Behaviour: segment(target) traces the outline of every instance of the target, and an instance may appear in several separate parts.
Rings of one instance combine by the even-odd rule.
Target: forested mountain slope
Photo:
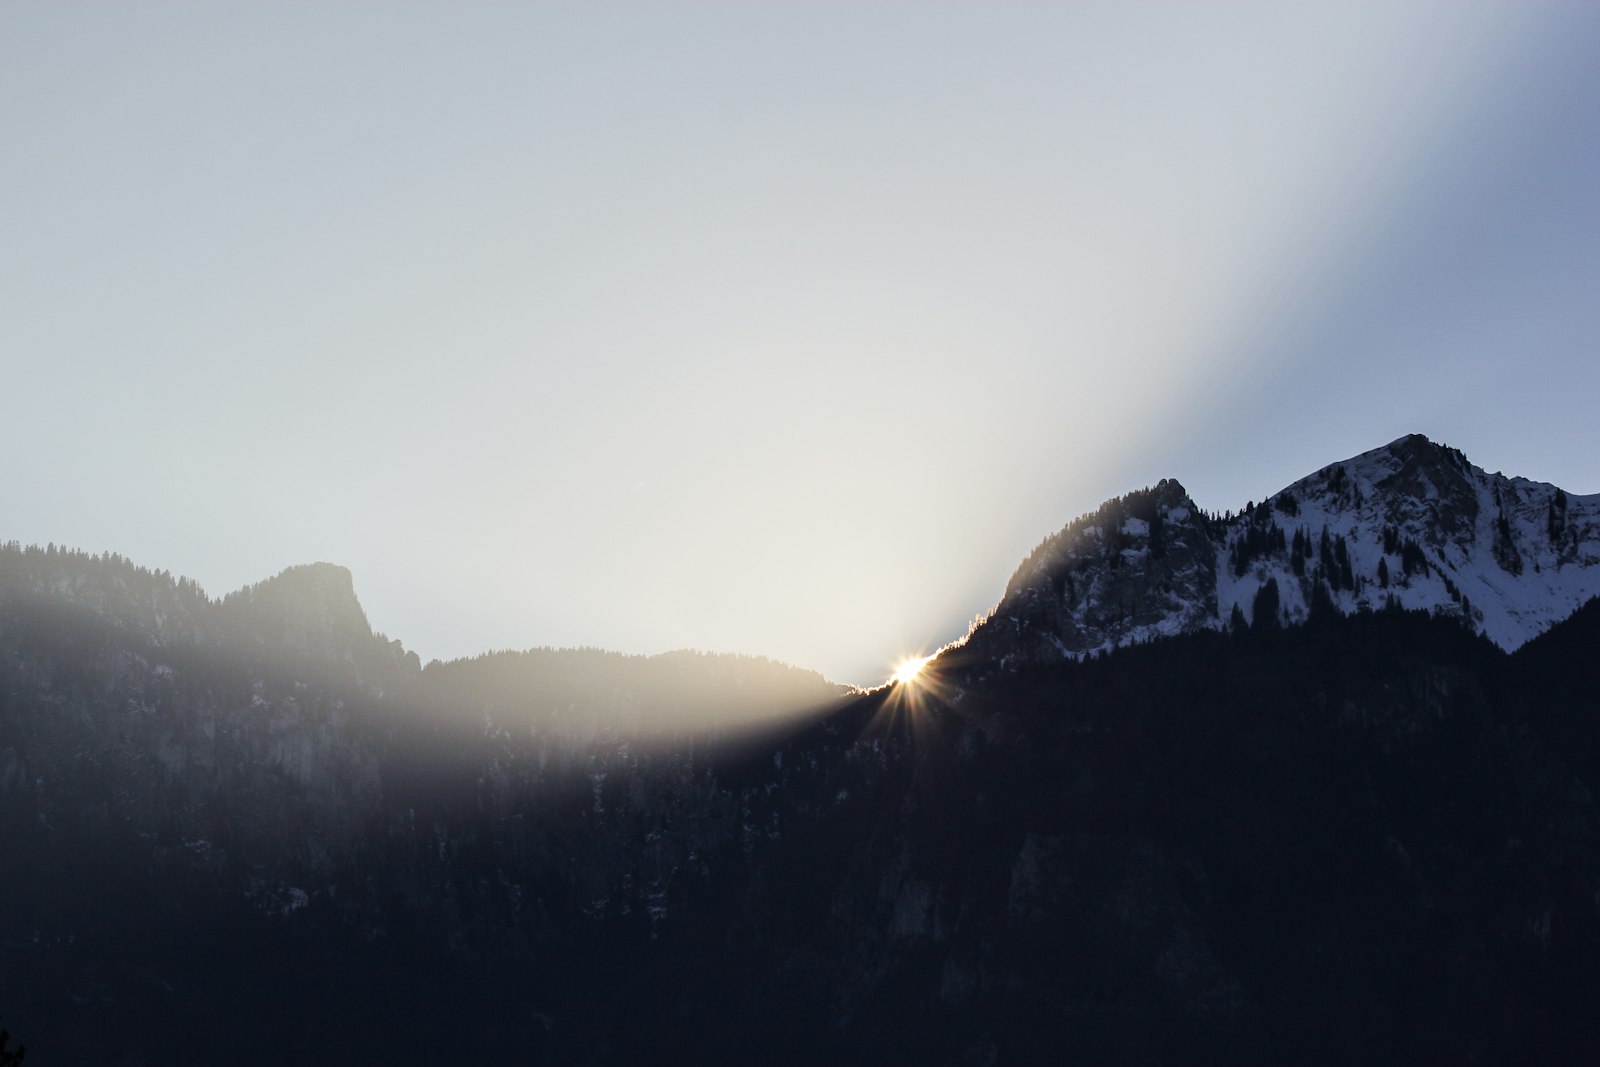
[[[1594,803],[1599,742],[1593,605],[1509,655],[1457,619],[1394,611],[1319,615],[1297,628],[1198,632],[1097,657],[995,670],[979,647],[950,650],[917,680],[827,706],[751,734],[693,730],[650,744],[616,729],[570,732],[541,717],[554,689],[519,706],[520,685],[547,673],[538,651],[425,670],[359,623],[336,573],[241,601],[210,601],[181,582],[112,560],[41,561],[15,549],[0,582],[0,830],[8,875],[0,884],[0,1009],[39,1063],[278,1062],[936,1062],[1591,1062],[1600,1051],[1600,816]],[[668,665],[749,679],[782,668],[691,657]],[[612,669],[597,652],[575,674]]]

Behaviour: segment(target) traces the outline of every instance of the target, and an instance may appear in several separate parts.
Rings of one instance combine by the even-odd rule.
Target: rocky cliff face
[[[1576,497],[1550,484],[1484,472],[1459,452],[1414,434],[1309,475],[1240,513],[1208,517],[1173,480],[1113,501],[1046,540],[1016,572],[995,612],[968,638],[972,649],[1009,668],[1024,662],[1049,662],[1177,633],[1230,627],[1293,625],[1321,611],[1350,614],[1396,607],[1458,618],[1505,649],[1514,650],[1600,593],[1600,495]]]

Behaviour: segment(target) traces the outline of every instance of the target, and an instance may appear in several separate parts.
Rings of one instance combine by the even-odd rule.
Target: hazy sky
[[[108,550],[199,579],[214,595],[313,559],[349,565],[372,623],[431,658],[550,643],[650,652],[685,646],[769,654],[855,683],[881,679],[897,655],[941,644],[992,603],[1029,547],[1105,497],[1176,475],[1206,508],[1237,508],[1326,463],[1416,430],[1462,448],[1480,465],[1600,491],[1600,5],[1519,3],[1122,5],[10,3],[0,5],[0,446],[6,461],[0,537]]]

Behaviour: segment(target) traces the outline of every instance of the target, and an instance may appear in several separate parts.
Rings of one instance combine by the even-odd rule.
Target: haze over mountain
[[[343,567],[308,564],[216,600],[185,578],[56,547],[0,546],[0,838],[12,876],[0,882],[0,1005],[43,1062],[533,1062],[1027,1062],[1072,1055],[1103,1063],[1585,1060],[1600,1049],[1592,1006],[1600,991],[1600,691],[1597,601],[1575,607],[1595,577],[1595,500],[1474,468],[1457,450],[1413,436],[1327,467],[1237,515],[1206,516],[1173,481],[1112,501],[1046,541],[1018,570],[995,613],[914,677],[864,694],[764,659],[690,652],[647,658],[590,650],[503,652],[430,665],[370,627]]]
[[[0,429],[11,489],[2,537],[114,552],[185,574],[217,593],[314,559],[350,567],[372,620],[429,659],[568,643],[652,654],[686,646],[774,656],[848,683],[875,684],[896,658],[957,638],[1041,534],[1091,502],[1175,475],[1204,509],[1228,510],[1326,463],[1413,430],[1582,494],[1600,490],[1587,398],[1600,391],[1600,203],[1600,10],[1591,4],[1438,0],[1297,5],[993,5],[473,5],[469,15],[428,5],[140,5],[15,0],[0,7],[0,170],[11,211],[0,217],[0,359],[17,404]]]
[[[153,4],[8,0],[0,20],[0,1061],[66,1065],[327,1064],[1259,1065],[1600,1064],[1600,493],[1600,299],[1600,5],[1548,0],[1352,0],[1333,4],[619,3]]]

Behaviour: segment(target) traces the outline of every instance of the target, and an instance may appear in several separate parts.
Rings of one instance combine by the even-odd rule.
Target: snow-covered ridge
[[[1319,470],[1237,514],[1207,515],[1172,479],[1107,503],[1044,541],[1015,573],[998,608],[969,636],[969,644],[999,662],[1059,659],[1207,627],[1292,625],[1326,609],[1347,614],[1393,605],[1461,618],[1504,649],[1513,650],[1600,594],[1600,495],[1574,496],[1551,484],[1484,472],[1459,451],[1413,435]]]

